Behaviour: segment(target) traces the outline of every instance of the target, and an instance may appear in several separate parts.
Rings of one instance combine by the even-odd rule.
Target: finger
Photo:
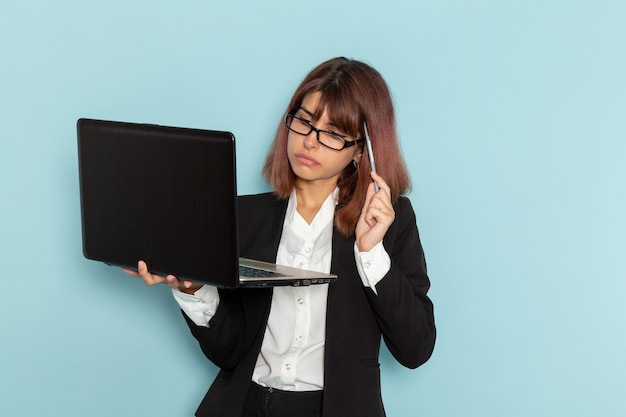
[[[378,188],[375,194],[375,197],[380,197],[385,199],[385,206],[391,206],[391,191],[389,185],[385,182],[383,178],[376,173],[371,171],[371,177],[374,183],[378,185]]]
[[[159,275],[150,273],[148,269],[147,264],[143,261],[138,261],[138,272],[139,278],[141,278],[146,284],[151,286],[163,283],[167,281],[166,277]]]
[[[137,271],[131,269],[125,268],[121,268],[121,270],[125,273],[135,277],[139,277],[139,275]]]
[[[373,207],[370,209],[372,221],[381,224],[390,225],[393,221],[395,216],[395,212],[385,207],[381,208],[382,207]]]
[[[173,289],[177,289],[180,287],[181,283],[176,277],[172,275],[168,275],[165,279],[166,282],[169,287]]]
[[[386,192],[381,192],[379,191],[372,197],[364,218],[371,227],[377,223],[390,224],[395,217],[395,212],[389,197]]]
[[[148,269],[147,265],[145,261],[140,260],[139,262],[138,260],[138,268],[137,266],[138,273],[140,276],[144,276],[150,274],[148,270]]]
[[[158,283],[164,281],[165,279],[164,277],[154,274],[150,273],[148,269],[147,264],[143,261],[139,261],[138,264],[138,272],[139,276],[147,282],[154,283]]]
[[[360,219],[365,219],[366,213],[369,207],[371,206],[371,202],[373,197],[376,193],[376,191],[373,183],[369,183],[368,187],[365,200],[361,212]]]
[[[369,207],[366,212],[365,217],[364,215],[364,220],[369,227],[371,228],[375,226],[377,222],[377,212],[376,214],[377,209],[374,207]]]
[[[183,280],[182,283],[183,287],[187,289],[191,288],[194,284],[193,282],[188,280]]]
[[[368,224],[370,228],[375,226],[380,220],[382,214],[382,210],[381,208],[382,204],[376,199],[372,198],[368,207],[365,213],[364,220]]]
[[[371,171],[370,175],[373,181],[375,181],[378,185],[380,189],[386,189],[388,192],[390,188],[388,185],[381,176],[377,173],[373,171]]]
[[[369,205],[374,206],[381,208],[386,207],[391,207],[391,200],[388,188],[382,186],[379,191],[374,194],[371,198]]]

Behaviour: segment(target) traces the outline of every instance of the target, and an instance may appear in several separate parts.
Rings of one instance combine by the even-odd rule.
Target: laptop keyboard
[[[286,275],[280,273],[261,269],[255,268],[239,265],[239,275],[252,278],[273,277],[281,277]]]

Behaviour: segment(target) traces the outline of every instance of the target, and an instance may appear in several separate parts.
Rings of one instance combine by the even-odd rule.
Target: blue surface
[[[149,288],[114,269],[81,257],[75,125],[79,116],[234,131],[238,141],[239,191],[249,193],[268,190],[260,175],[263,158],[292,91],[309,69],[328,58],[342,54],[372,63],[387,80],[396,100],[399,130],[414,186],[411,194],[429,264],[439,336],[433,359],[417,370],[403,369],[384,350],[381,357],[384,401],[389,417],[626,416],[626,184],[626,7],[624,1],[440,1],[340,2],[323,0],[314,3],[217,1],[0,1],[0,259],[3,300],[0,305],[0,416],[191,416],[217,371],[200,353],[166,288]]]

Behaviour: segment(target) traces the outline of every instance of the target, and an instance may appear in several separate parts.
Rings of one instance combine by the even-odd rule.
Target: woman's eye
[[[329,134],[334,137],[340,140],[342,140],[344,139],[346,135],[341,134],[333,131],[328,131]]]

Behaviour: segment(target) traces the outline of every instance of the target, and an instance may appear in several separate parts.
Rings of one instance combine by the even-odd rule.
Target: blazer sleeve
[[[382,280],[376,285],[377,296],[371,289],[367,289],[367,295],[386,344],[393,356],[403,365],[410,368],[416,368],[428,360],[434,348],[436,333],[433,305],[427,294],[430,286],[423,249],[420,240],[414,212],[410,202],[407,198],[403,197],[395,204],[396,218],[383,240],[383,244],[391,259],[391,268]]]
[[[184,315],[192,334],[197,340],[203,352],[208,359],[221,369],[232,369],[239,365],[244,358],[256,349],[262,339],[262,321],[269,313],[271,295],[267,289],[261,289],[253,293],[242,290],[232,290],[220,290],[220,303],[215,315],[210,320],[207,327],[196,325],[188,316]]]

